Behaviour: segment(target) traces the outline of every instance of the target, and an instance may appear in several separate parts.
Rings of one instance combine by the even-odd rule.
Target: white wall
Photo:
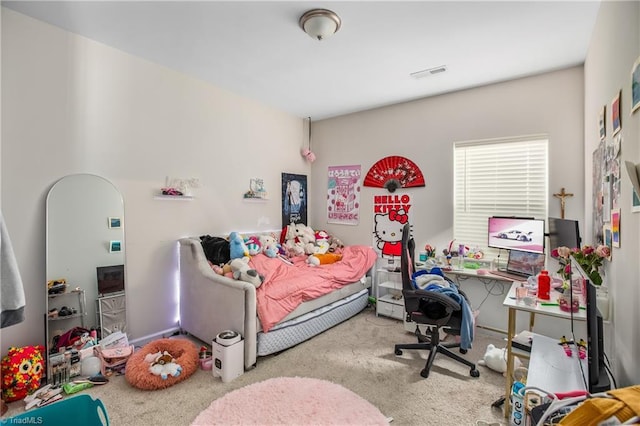
[[[584,223],[583,114],[583,67],[574,68],[468,90],[325,120],[313,124],[313,147],[318,159],[312,166],[313,178],[310,192],[321,195],[326,192],[326,170],[329,165],[361,164],[364,175],[377,160],[390,155],[401,155],[413,160],[425,174],[426,187],[406,189],[412,194],[414,221],[413,232],[418,247],[428,243],[436,245],[439,252],[452,239],[453,215],[453,143],[457,141],[497,138],[546,133],[549,138],[549,216],[560,217],[560,202],[551,195],[564,187],[575,196],[567,200],[566,216]],[[312,197],[311,209],[316,211],[313,228],[323,228],[352,242],[371,244],[373,227],[372,200],[374,195],[388,192],[363,186],[361,197],[361,222],[357,227],[328,224],[322,212],[327,200],[321,196]],[[489,296],[481,308],[479,322],[484,325],[506,330],[507,310],[502,308],[503,295]],[[478,307],[490,289],[476,280],[464,281],[463,287]],[[563,334],[551,324],[549,333]],[[499,288],[493,288],[492,293],[499,293]]]
[[[621,125],[622,142],[620,168],[621,178],[621,247],[613,249],[611,263],[607,265],[605,281],[609,287],[612,300],[613,318],[611,324],[607,324],[606,347],[609,358],[614,361],[614,370],[620,387],[640,383],[640,369],[637,364],[640,357],[640,278],[640,214],[631,212],[631,183],[624,167],[624,161],[640,162],[640,110],[631,115],[631,71],[633,63],[640,55],[640,2],[602,2],[585,64],[585,147],[584,154],[586,191],[585,212],[592,212],[592,153],[599,144],[598,118],[601,108],[606,105],[607,115],[607,141],[611,142],[610,104],[615,95],[621,90]],[[587,229],[591,229],[592,217],[587,215]]]
[[[281,229],[279,188],[281,172],[309,174],[309,167],[299,154],[306,137],[303,120],[178,73],[2,8],[2,140],[1,187],[2,207],[24,282],[27,301],[25,322],[2,330],[2,352],[12,345],[44,343],[45,281],[45,198],[50,187],[62,176],[74,173],[90,173],[100,175],[112,181],[123,194],[125,207],[127,303],[130,337],[136,338],[175,327],[177,315],[175,296],[176,240],[183,236],[221,233],[236,230]],[[164,184],[166,175],[186,178],[197,177],[201,182],[193,201],[154,200],[153,194]],[[249,178],[262,177],[273,197],[266,203],[244,203],[242,197],[249,185]]]

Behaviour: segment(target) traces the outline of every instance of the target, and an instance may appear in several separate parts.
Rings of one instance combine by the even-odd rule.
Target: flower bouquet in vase
[[[563,246],[552,250],[552,256],[557,258],[561,266],[557,271],[563,280],[563,293],[559,298],[560,310],[577,312],[579,308],[580,298],[584,304],[584,298],[586,297],[585,278],[587,278],[596,286],[600,286],[603,281],[600,271],[604,260],[610,256],[610,250],[608,246],[600,245],[595,248],[592,246],[586,245],[581,248],[570,249]],[[577,276],[572,281],[571,266],[571,258],[573,258],[587,275],[587,277]]]

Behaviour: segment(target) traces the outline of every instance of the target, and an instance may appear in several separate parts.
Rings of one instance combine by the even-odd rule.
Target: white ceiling
[[[157,1],[63,2],[55,1],[3,2],[4,6],[132,54],[190,75],[298,116],[316,120],[568,67],[583,64],[599,7],[600,1],[466,1],[377,1],[371,2],[273,1]],[[342,18],[342,27],[334,36],[322,41],[313,40],[298,27],[298,19],[306,11],[314,8],[330,8]],[[409,77],[410,73],[446,64],[447,72],[419,79]]]

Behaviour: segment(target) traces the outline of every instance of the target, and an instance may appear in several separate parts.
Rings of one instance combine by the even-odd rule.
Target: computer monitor
[[[101,297],[105,295],[125,291],[124,265],[113,265],[111,266],[105,266],[97,267],[97,279],[98,293]]]
[[[544,254],[544,239],[545,233],[544,228],[545,224],[544,220],[531,218],[515,217],[501,217],[496,216],[488,218],[488,246],[493,248],[524,251],[533,253]]]
[[[603,318],[597,306],[596,287],[589,279],[587,274],[576,261],[572,258],[571,264],[572,282],[576,279],[583,280],[586,297],[587,346],[587,372],[583,372],[583,378],[590,393],[594,393],[603,392],[610,389],[610,381],[605,368],[604,346],[603,323]],[[574,319],[572,314],[571,319],[572,323],[571,325],[573,331]],[[574,341],[577,339],[573,336]]]
[[[581,240],[578,221],[576,220],[565,219],[549,217],[548,219],[549,239],[549,248],[551,252],[556,248],[565,246],[571,249],[576,248],[580,248],[581,244]]]

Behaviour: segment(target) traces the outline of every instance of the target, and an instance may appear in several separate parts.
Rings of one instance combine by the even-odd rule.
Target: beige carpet
[[[129,386],[123,376],[112,377],[109,384],[92,388],[85,392],[102,400],[107,408],[112,425],[188,425],[216,399],[235,389],[274,377],[307,377],[327,380],[341,385],[373,404],[385,415],[394,419],[392,425],[426,425],[451,426],[474,425],[479,420],[506,423],[501,410],[490,407],[491,403],[504,393],[504,379],[502,375],[479,365],[480,378],[471,378],[467,367],[440,355],[436,359],[429,378],[424,379],[419,375],[426,358],[426,352],[406,351],[400,358],[393,354],[393,344],[403,342],[414,342],[416,337],[404,331],[402,323],[396,320],[376,316],[371,308],[310,340],[277,355],[259,358],[257,367],[228,383],[223,383],[209,371],[199,370],[187,380],[167,389],[155,391],[142,391]],[[475,361],[481,359],[489,342],[504,348],[505,343],[500,336],[485,334],[480,330],[467,357]],[[7,416],[21,412],[24,403],[16,402],[11,404]]]

